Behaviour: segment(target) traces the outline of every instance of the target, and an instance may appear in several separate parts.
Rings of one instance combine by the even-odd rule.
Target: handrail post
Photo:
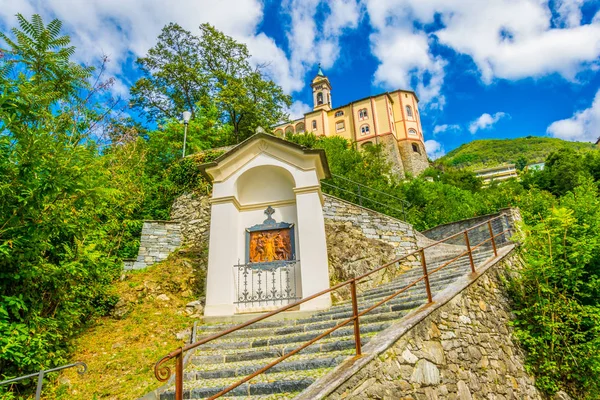
[[[176,385],[175,390],[175,400],[183,400],[183,370],[184,372],[183,363],[183,348],[180,348],[180,351],[176,359],[176,372],[175,381]]]
[[[465,240],[469,258],[470,262],[471,269],[474,274],[475,272],[475,267],[472,252],[468,235],[468,231],[465,230],[464,233]]]
[[[357,189],[359,204],[362,207],[363,206],[362,199],[361,189],[359,184],[357,184]]]
[[[424,249],[421,249],[420,252],[421,259],[421,263],[423,268],[424,277],[426,288],[428,299],[428,303],[432,303],[433,302],[432,297],[430,286],[429,277],[427,270],[425,255]]]
[[[356,281],[354,278],[350,283],[351,294],[352,300],[352,304],[354,324],[354,335],[356,351],[356,355],[359,356],[362,354],[361,345],[360,330],[358,312],[358,308],[356,290]]]
[[[493,247],[494,255],[497,256],[498,254],[494,236],[491,221],[488,220],[488,225],[491,241]]]
[[[39,372],[37,384],[35,399],[38,400],[40,400],[41,396],[41,392],[43,384],[44,370],[43,370]]]

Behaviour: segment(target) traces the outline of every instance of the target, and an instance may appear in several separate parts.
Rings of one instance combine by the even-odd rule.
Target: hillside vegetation
[[[476,140],[462,145],[439,159],[437,163],[447,166],[472,169],[490,167],[506,163],[517,163],[520,158],[524,159],[527,164],[543,162],[550,153],[563,149],[568,149],[574,151],[594,150],[595,145],[585,142],[570,142],[555,138],[527,136],[522,138],[510,139],[498,139]]]

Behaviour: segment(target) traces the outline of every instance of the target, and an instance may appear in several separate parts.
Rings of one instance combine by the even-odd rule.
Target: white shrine
[[[324,151],[319,149],[308,149],[265,133],[257,133],[214,161],[201,166],[202,173],[213,183],[205,316],[230,316],[236,314],[272,310],[319,292],[329,287],[328,263],[320,180],[329,177],[329,170]],[[328,294],[301,304],[300,311],[310,311],[328,308],[332,303]]]

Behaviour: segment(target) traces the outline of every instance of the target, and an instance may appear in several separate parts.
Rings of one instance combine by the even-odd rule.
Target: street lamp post
[[[184,134],[183,151],[182,158],[185,158],[186,142],[188,125],[192,115],[190,111],[184,111],[183,114],[184,130]]]

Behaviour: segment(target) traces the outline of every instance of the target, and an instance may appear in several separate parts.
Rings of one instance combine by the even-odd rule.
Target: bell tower
[[[318,73],[312,81],[311,85],[313,93],[313,98],[314,110],[321,109],[327,111],[331,110],[331,85],[328,78],[326,77],[321,68],[320,63],[319,66]]]

